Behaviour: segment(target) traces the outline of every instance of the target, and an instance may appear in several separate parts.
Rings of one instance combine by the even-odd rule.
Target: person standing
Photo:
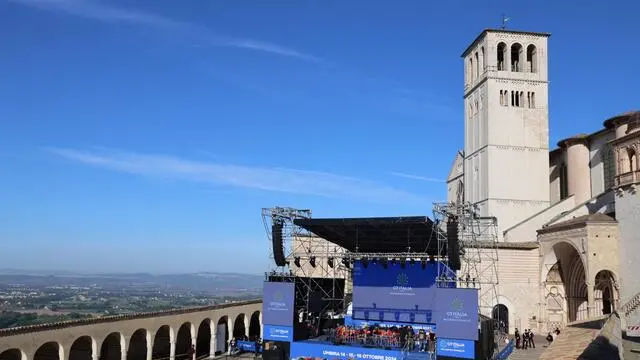
[[[520,349],[521,345],[521,336],[518,329],[516,327],[514,336],[516,341],[516,349]]]
[[[429,356],[429,360],[435,360],[436,358],[436,340],[435,333],[431,332],[430,331],[429,335],[427,348]]]
[[[535,349],[534,334],[534,333],[530,328],[529,331],[529,343],[531,347]]]

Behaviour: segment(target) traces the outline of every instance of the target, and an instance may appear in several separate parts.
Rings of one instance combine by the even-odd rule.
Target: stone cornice
[[[200,312],[218,310],[240,306],[257,304],[261,303],[262,299],[234,302],[215,305],[177,309],[153,312],[149,312],[109,316],[87,319],[72,320],[53,323],[26,326],[4,329],[0,329],[0,337],[12,336],[30,333],[57,330],[73,327],[115,322],[148,318],[179,315]]]

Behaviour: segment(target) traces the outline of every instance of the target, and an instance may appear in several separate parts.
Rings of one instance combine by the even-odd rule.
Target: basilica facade
[[[463,53],[465,74],[464,93],[465,118],[464,147],[457,152],[447,182],[449,203],[474,203],[479,216],[497,218],[498,276],[497,294],[485,301],[494,305],[485,315],[501,318],[510,330],[529,328],[543,333],[572,322],[599,317],[617,310],[624,315],[623,326],[640,324],[640,317],[634,307],[640,297],[640,278],[636,274],[640,264],[640,213],[640,196],[636,191],[636,184],[640,182],[640,112],[629,112],[604,121],[602,128],[594,132],[577,135],[559,142],[555,148],[549,147],[548,64],[548,42],[550,35],[546,33],[490,29],[482,32]]]

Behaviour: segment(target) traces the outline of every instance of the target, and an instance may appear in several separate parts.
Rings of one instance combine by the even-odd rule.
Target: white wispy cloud
[[[173,156],[104,150],[100,151],[90,151],[60,148],[47,148],[46,150],[58,156],[84,164],[109,170],[145,176],[152,176],[177,179],[187,181],[279,192],[351,199],[376,202],[428,202],[424,198],[405,191],[364,179],[323,172],[272,167],[257,167],[189,160]]]
[[[233,37],[216,33],[206,27],[186,22],[179,21],[153,13],[110,5],[94,0],[10,0],[11,2],[39,9],[60,12],[80,17],[111,23],[123,23],[131,25],[149,27],[164,31],[168,31],[174,34],[178,33],[200,44],[212,46],[225,46],[257,51],[315,62],[323,61],[319,58],[285,46],[254,39]]]
[[[424,181],[429,182],[444,182],[444,180],[438,178],[434,178],[417,175],[402,173],[397,172],[393,172],[389,174],[391,175],[401,177],[409,179]]]

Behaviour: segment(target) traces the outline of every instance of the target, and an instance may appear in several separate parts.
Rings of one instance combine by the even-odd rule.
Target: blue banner
[[[283,326],[271,325],[263,324],[263,339],[268,340],[278,341],[293,342],[293,327],[289,326]]]
[[[364,348],[348,346],[338,346],[320,343],[302,342],[295,342],[291,344],[290,360],[298,360],[302,358],[330,359],[333,360],[403,360],[404,358],[401,351],[397,351],[369,348]],[[418,360],[427,359],[427,353],[413,353],[416,355],[411,358]]]
[[[352,317],[346,316],[345,319],[345,326],[352,326],[358,328],[362,328],[366,326],[376,326],[384,328],[399,327],[408,325],[406,323],[394,322],[386,322],[370,321],[354,319]],[[436,324],[420,324],[412,323],[412,327],[416,332],[422,329],[426,331],[436,332]]]
[[[475,359],[475,342],[470,340],[456,340],[452,339],[438,338],[437,343],[436,353],[438,357],[442,356],[458,358],[471,359]]]
[[[265,282],[263,289],[263,324],[269,325],[288,326],[292,326],[294,314],[294,306],[295,290],[294,283],[286,282]]]
[[[478,340],[478,289],[455,289],[439,288],[436,293],[435,310],[435,322],[438,327],[438,337],[470,340]]]
[[[236,343],[236,347],[240,350],[246,352],[256,352],[256,348],[257,346],[256,342],[250,341],[237,341]]]

